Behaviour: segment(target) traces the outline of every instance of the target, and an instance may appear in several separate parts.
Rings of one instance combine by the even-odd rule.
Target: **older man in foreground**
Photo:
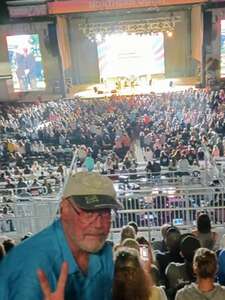
[[[46,280],[49,284],[49,293],[56,290],[58,281],[60,276],[60,270],[62,265],[64,277],[66,276],[64,298],[66,300],[70,300],[74,299],[79,300],[98,299],[107,300],[111,298],[111,292],[113,273],[113,268],[112,245],[106,241],[110,229],[111,221],[111,209],[120,209],[120,205],[116,199],[116,193],[112,181],[108,178],[95,173],[80,172],[70,176],[63,193],[60,210],[60,219],[56,220],[53,224],[16,247],[3,261],[0,265],[0,300],[42,300],[44,297],[38,280],[37,271],[39,269],[39,277],[43,278],[46,274]],[[66,275],[68,267],[68,276]]]

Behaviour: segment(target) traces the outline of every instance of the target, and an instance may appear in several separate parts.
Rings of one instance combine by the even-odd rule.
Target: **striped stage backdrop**
[[[132,75],[137,76],[143,75],[164,74],[165,70],[164,63],[164,37],[162,33],[151,35],[145,35],[141,36],[135,35],[129,35],[124,33],[122,34],[115,34],[107,36],[103,41],[98,41],[98,53],[100,74],[101,78],[111,78],[121,76],[127,77]]]

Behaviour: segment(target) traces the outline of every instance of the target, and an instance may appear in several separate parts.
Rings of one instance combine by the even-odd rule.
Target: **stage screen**
[[[27,91],[31,91],[44,90],[46,86],[45,81],[41,54],[40,50],[39,35],[37,34],[33,34],[29,35],[21,35],[7,36],[7,42],[9,58],[11,69],[12,74],[14,91],[16,92]]]
[[[220,62],[221,60],[221,66],[220,64],[221,70],[221,77],[225,77],[225,20],[221,20],[221,58]]]
[[[163,33],[160,33],[152,35],[139,35],[122,33],[122,34],[107,35],[103,41],[99,41],[101,37],[97,35],[98,54],[100,74],[101,78],[125,77],[134,76],[158,74],[162,74],[165,72],[164,61],[164,38]]]

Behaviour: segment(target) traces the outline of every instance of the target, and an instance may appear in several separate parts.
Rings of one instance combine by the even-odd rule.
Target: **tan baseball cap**
[[[113,183],[107,176],[100,175],[99,173],[93,172],[79,172],[70,176],[66,184],[63,194],[63,198],[67,198],[70,197],[72,201],[73,201],[81,208],[88,210],[93,210],[107,208],[117,209],[121,209],[122,205],[116,200],[116,192],[114,188]]]

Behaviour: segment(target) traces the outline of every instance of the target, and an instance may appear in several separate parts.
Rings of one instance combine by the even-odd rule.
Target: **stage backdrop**
[[[59,62],[59,58],[57,48],[57,42],[54,24],[45,22],[39,23],[31,23],[4,25],[0,26],[0,62],[7,62],[11,63],[11,71],[13,76],[13,80],[1,80],[0,83],[1,90],[5,92],[0,94],[0,100],[13,99],[25,99],[27,95],[31,99],[35,99],[35,97],[54,94],[54,86],[60,79],[61,70]]]
[[[165,73],[164,52],[164,37],[163,33],[159,33],[150,35],[142,35],[142,36],[134,34],[130,35],[125,33],[117,34],[110,35],[102,41],[100,36],[98,36],[97,44],[98,48],[98,55],[100,74],[101,78],[107,79],[108,78],[122,77],[141,76],[147,74],[156,75]]]
[[[168,37],[165,33],[164,38],[164,46],[165,76],[166,78],[181,77],[189,77],[195,75],[194,64],[194,59],[192,58],[191,47],[191,9],[186,9],[172,13],[181,17],[181,22],[177,23],[175,30],[172,37]],[[98,59],[97,44],[96,42],[92,42],[83,34],[79,28],[79,24],[84,22],[85,20],[89,21],[89,19],[83,19],[73,16],[69,17],[69,28],[71,53],[73,68],[73,84],[97,83],[100,79],[100,75]],[[117,16],[117,22],[121,18],[124,20],[137,18],[136,19],[150,18],[151,16],[145,13],[136,13],[131,16]],[[92,16],[92,22],[99,21],[109,20],[109,17],[96,17]],[[171,15],[166,12],[162,13],[154,14],[154,17],[167,17]],[[110,20],[116,17],[110,16]]]

